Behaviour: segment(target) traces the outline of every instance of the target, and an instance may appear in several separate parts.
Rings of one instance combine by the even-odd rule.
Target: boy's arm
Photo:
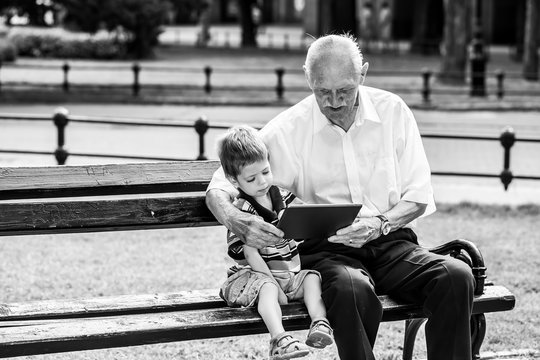
[[[250,246],[244,245],[243,247],[245,259],[253,270],[259,272],[266,274],[270,277],[275,281],[275,279],[268,266],[262,258],[260,254],[256,248]],[[276,284],[278,288],[278,300],[280,304],[287,304],[287,299],[283,291],[277,283],[276,280]]]

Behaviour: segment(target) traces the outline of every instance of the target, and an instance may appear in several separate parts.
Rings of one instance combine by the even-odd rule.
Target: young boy
[[[230,306],[256,306],[271,335],[269,358],[273,360],[288,359],[306,356],[309,352],[308,347],[284,331],[280,306],[290,301],[303,299],[312,321],[306,341],[307,345],[317,348],[323,348],[333,343],[332,335],[333,331],[326,317],[326,311],[321,295],[320,274],[314,270],[301,270],[296,241],[284,239],[281,243],[260,250],[246,245],[234,234],[229,232],[227,237],[228,253],[240,266],[233,266],[228,272],[228,278],[221,288],[220,295]],[[267,148],[255,129],[245,126],[238,126],[229,130],[218,142],[218,153],[224,173],[229,180],[240,192],[234,204],[240,209],[263,217],[265,221],[275,223],[278,219],[278,215],[285,207],[285,202],[291,200],[295,196],[282,197],[278,188],[272,185],[273,179],[269,163]]]

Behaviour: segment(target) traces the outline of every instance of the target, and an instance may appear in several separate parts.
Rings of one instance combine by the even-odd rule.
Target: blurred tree
[[[539,13],[538,15],[539,8],[537,0],[527,0],[526,11],[525,32],[523,62],[523,75],[526,80],[538,80],[538,55],[537,51],[538,47],[538,23]]]
[[[442,59],[440,79],[443,81],[460,83],[465,81],[465,77],[467,65],[467,50],[471,32],[471,6],[469,0],[444,0],[445,18],[443,41],[441,52],[442,52]]]
[[[48,7],[43,1],[31,0],[0,0],[0,14],[4,14],[7,18],[7,24],[11,26],[11,18],[15,15],[24,16],[28,16],[29,25],[43,26],[46,25],[44,19],[44,15]]]
[[[205,1],[197,0],[168,0],[171,2],[173,10],[173,19],[172,19],[175,24],[183,24],[196,23],[204,6]]]
[[[241,47],[257,47],[257,42],[256,38],[257,32],[257,27],[253,15],[255,6],[258,6],[257,0],[237,0],[239,9],[239,18],[241,29]]]
[[[128,40],[128,49],[130,53],[138,58],[150,56],[154,46],[158,44],[158,37],[162,30],[161,26],[167,23],[172,6],[169,0],[55,0],[56,3],[63,5],[67,12],[65,21],[72,24],[76,24],[81,30],[94,33],[103,28],[115,32],[122,32]]]

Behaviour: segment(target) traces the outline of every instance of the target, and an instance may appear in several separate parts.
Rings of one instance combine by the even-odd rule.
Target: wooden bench
[[[219,225],[205,205],[204,192],[212,173],[218,166],[217,161],[192,161],[184,162],[26,168],[0,168],[0,236],[89,232],[208,226]],[[266,328],[255,309],[228,308],[217,295],[217,290],[187,290],[178,293],[116,296],[85,299],[69,299],[0,303],[0,357],[5,357],[140,345],[146,344],[264,333]],[[438,253],[451,255],[466,261],[471,267],[477,282],[472,321],[473,354],[477,357],[485,334],[485,313],[511,310],[514,306],[516,298],[506,288],[485,282],[485,269],[482,255],[470,241],[455,240],[432,250]],[[380,296],[384,309],[383,321],[405,320],[404,359],[411,359],[416,334],[426,315],[421,306],[396,302],[386,296]],[[307,329],[310,319],[302,303],[293,303],[283,307],[283,322],[288,330]]]

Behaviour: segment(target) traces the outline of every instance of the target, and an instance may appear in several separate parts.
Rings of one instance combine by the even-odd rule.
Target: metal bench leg
[[[475,360],[480,360],[480,348],[483,342],[486,332],[486,322],[484,314],[476,314],[471,316],[471,335],[472,357]]]
[[[403,353],[403,360],[412,360],[413,355],[414,345],[417,333],[420,327],[427,319],[410,319],[405,321],[405,331]]]

